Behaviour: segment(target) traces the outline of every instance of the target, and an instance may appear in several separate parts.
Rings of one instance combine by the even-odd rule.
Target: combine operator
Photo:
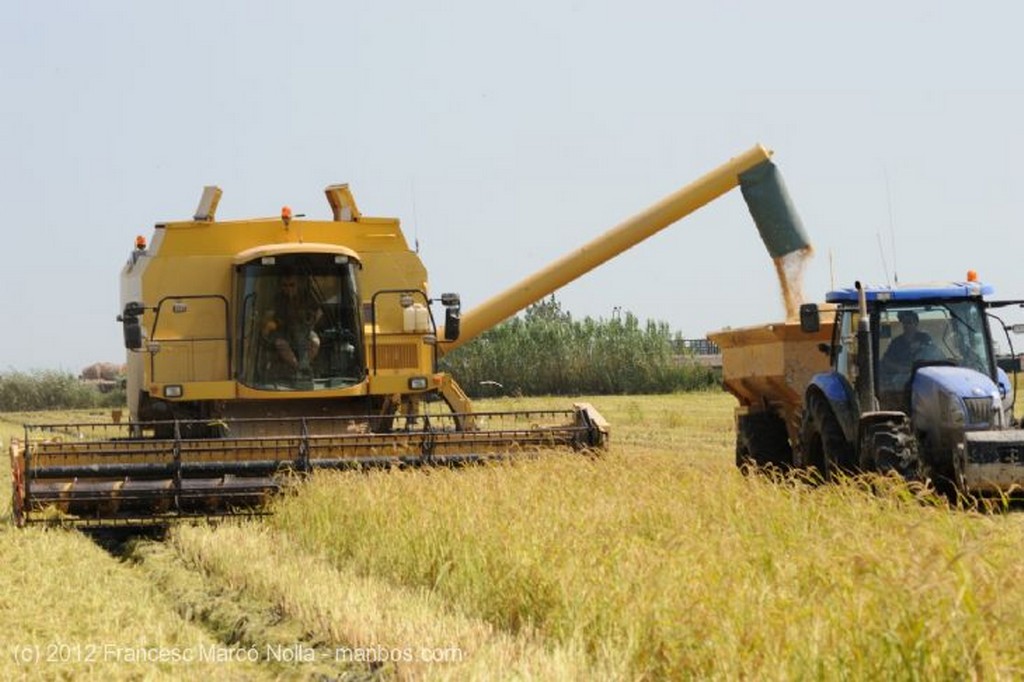
[[[274,299],[273,308],[265,312],[263,327],[264,338],[272,348],[279,365],[284,366],[279,373],[301,381],[312,381],[311,364],[320,350],[320,339],[314,329],[322,316],[322,310],[311,294],[308,278],[298,276],[293,272],[285,272],[280,276],[278,291]]]

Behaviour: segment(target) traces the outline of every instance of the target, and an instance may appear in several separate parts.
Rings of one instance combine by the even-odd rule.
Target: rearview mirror
[[[1020,334],[1024,333],[1024,324],[1014,324],[1009,327],[1010,331],[1015,334]]]
[[[144,310],[143,306],[139,303],[135,302],[131,302],[126,305],[122,314],[117,317],[118,321],[122,322],[124,342],[126,349],[131,350],[138,350],[142,348],[143,344],[143,339],[141,323],[139,317],[143,314]]]
[[[445,316],[444,337],[446,341],[454,341],[459,338],[460,330],[461,312],[461,300],[459,295],[455,293],[444,293],[441,297],[441,302],[445,307]]]
[[[142,346],[142,334],[141,325],[138,318],[124,319],[123,331],[124,341],[126,349],[133,350],[139,350]]]
[[[1014,372],[1012,373],[1020,372],[1022,368],[1021,363],[1021,359],[1019,355],[1015,355],[1011,356],[997,356],[997,366],[1006,372]]]
[[[819,310],[817,304],[813,303],[806,303],[801,305],[799,310],[801,330],[806,333],[814,333],[820,331],[820,323]]]
[[[460,332],[460,323],[461,317],[459,308],[450,307],[446,309],[444,332],[444,337],[446,341],[454,341],[458,339]]]

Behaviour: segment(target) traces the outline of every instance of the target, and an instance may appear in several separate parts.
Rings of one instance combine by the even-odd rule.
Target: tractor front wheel
[[[924,478],[916,440],[907,422],[890,419],[865,426],[861,442],[860,466],[864,471],[877,472],[883,474],[894,472],[909,481],[918,481]]]

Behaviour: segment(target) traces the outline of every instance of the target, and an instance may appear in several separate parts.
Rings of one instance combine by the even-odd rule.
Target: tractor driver
[[[286,272],[279,278],[279,290],[275,296],[273,309],[268,311],[264,317],[263,330],[264,336],[273,347],[280,361],[300,375],[311,376],[310,364],[318,354],[320,347],[320,340],[314,329],[322,314],[321,310],[311,293],[308,282],[291,272]]]
[[[903,310],[898,313],[898,319],[902,326],[902,333],[891,341],[882,359],[882,366],[891,373],[905,373],[910,371],[915,361],[929,359],[935,355],[934,345],[930,335],[918,329],[919,317],[916,312],[909,310]]]

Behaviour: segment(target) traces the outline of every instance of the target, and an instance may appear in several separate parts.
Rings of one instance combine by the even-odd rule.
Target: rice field
[[[1018,679],[1024,676],[1024,563],[1019,559],[1024,533],[1020,512],[989,514],[956,510],[889,480],[814,487],[799,480],[740,475],[733,466],[732,398],[715,392],[662,396],[589,398],[613,424],[613,448],[600,458],[570,453],[459,470],[322,473],[274,502],[274,515],[262,521],[176,528],[164,540],[140,539],[111,553],[75,532],[0,528],[1,677],[156,679],[201,675],[209,679],[433,679],[648,680],[669,679]],[[484,403],[482,409],[524,409],[566,405],[566,399],[509,399]],[[2,415],[0,438],[18,434],[10,415]],[[9,517],[9,499],[1,500],[0,515]]]

